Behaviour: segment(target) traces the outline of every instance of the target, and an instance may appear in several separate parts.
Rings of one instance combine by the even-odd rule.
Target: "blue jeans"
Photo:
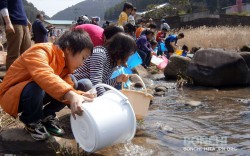
[[[138,49],[137,51],[140,56],[142,60],[142,66],[147,67],[150,65],[151,57],[151,55],[149,51],[148,53]]]
[[[50,96],[42,89],[41,89],[39,85],[32,81],[25,86],[21,94],[20,99],[19,106],[18,110],[21,114],[19,118],[24,124],[28,124],[37,122],[37,121],[41,120],[50,115],[55,116],[56,116],[55,112],[58,112],[66,106],[62,103],[58,101]]]
[[[91,81],[88,79],[80,79],[78,82],[75,77],[71,74],[70,76],[72,80],[74,83],[74,88],[78,90],[80,90],[86,92],[90,90],[90,88],[91,90],[93,86]]]

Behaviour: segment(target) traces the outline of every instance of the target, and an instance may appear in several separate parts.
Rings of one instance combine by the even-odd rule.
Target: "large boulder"
[[[249,69],[250,69],[250,53],[248,52],[240,52],[239,54],[241,55],[247,64]]]
[[[187,75],[193,79],[195,85],[209,86],[212,87],[227,86],[244,85],[249,84],[248,75],[249,70],[246,62],[243,58],[239,53],[229,52],[224,51],[220,50],[211,49],[208,49],[204,50],[197,51],[193,58],[189,66],[187,71]]]
[[[177,78],[177,74],[187,75],[186,74],[186,72],[190,62],[191,62],[191,59],[190,58],[176,55],[174,55],[170,57],[167,67],[164,70],[164,74],[167,79],[175,79]]]

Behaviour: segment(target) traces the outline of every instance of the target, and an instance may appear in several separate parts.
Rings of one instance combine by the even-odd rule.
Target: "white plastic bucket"
[[[74,136],[76,140],[79,144],[81,148],[88,152],[94,152],[105,147],[113,145],[119,143],[124,143],[133,139],[136,129],[136,120],[134,112],[126,96],[125,96],[120,92],[114,88],[108,85],[104,84],[99,84],[94,87],[98,87],[102,86],[111,89],[102,96],[95,98],[93,102],[89,102],[83,103],[82,107],[84,112],[82,116],[76,116],[76,120],[74,120],[71,114],[71,125]]]

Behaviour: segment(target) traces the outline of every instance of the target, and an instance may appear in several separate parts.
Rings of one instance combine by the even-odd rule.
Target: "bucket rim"
[[[153,99],[153,95],[150,94],[142,91],[132,90],[127,89],[123,89],[119,91],[124,92],[128,92],[129,94],[129,92],[143,94],[145,96],[150,98],[151,101]]]

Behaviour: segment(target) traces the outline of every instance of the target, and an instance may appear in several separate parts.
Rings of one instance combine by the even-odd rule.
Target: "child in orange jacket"
[[[0,86],[0,103],[3,110],[15,118],[20,113],[19,119],[25,124],[25,128],[35,140],[45,140],[49,138],[50,134],[58,135],[60,136],[64,134],[63,130],[56,121],[56,113],[65,107],[65,104],[69,104],[73,116],[75,117],[75,114],[81,115],[82,112],[81,105],[84,101],[92,101],[94,97],[93,95],[86,92],[78,91],[73,88],[73,83],[69,75],[78,67],[82,64],[82,62],[92,54],[93,44],[88,34],[82,30],[66,31],[58,40],[56,43],[46,43],[36,44],[23,53],[9,68]]]

